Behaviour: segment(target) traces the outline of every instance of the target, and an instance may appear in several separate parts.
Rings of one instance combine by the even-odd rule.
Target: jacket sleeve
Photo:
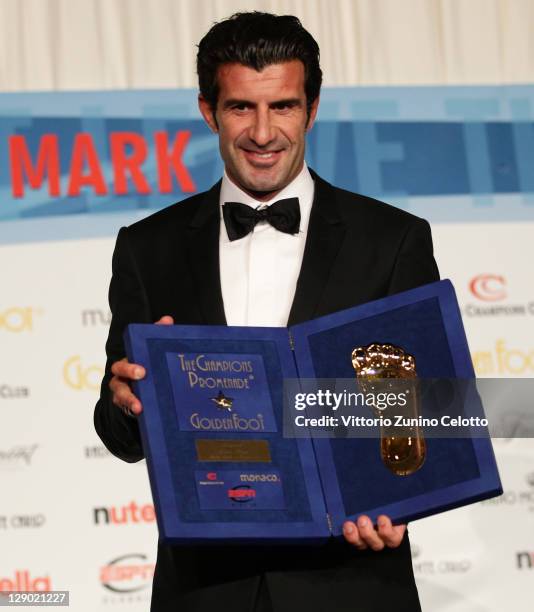
[[[391,295],[440,280],[439,271],[433,255],[433,247],[430,227],[427,221],[422,219],[418,219],[409,226],[400,245],[389,282],[387,295]]]
[[[112,376],[111,367],[114,362],[126,356],[122,335],[127,325],[134,322],[141,323],[151,322],[147,297],[129,244],[127,228],[122,228],[118,235],[112,261],[112,277],[109,289],[109,301],[112,317],[106,347],[107,358],[105,372],[101,385],[100,398],[95,407],[94,418],[95,428],[100,438],[111,453],[127,462],[136,462],[144,457],[137,420],[124,414],[117,406],[112,403],[109,382]]]

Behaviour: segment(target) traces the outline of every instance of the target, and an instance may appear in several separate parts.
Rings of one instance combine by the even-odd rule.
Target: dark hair
[[[239,63],[259,71],[269,65],[298,59],[303,63],[305,72],[305,89],[308,115],[312,104],[319,95],[322,79],[322,73],[319,63],[319,47],[316,41],[302,25],[298,18],[290,15],[278,16],[273,14],[255,11],[236,13],[230,17],[214,25],[202,39],[198,45],[197,66],[200,93],[208,102],[215,113],[219,91],[217,79],[217,71],[220,66],[227,63]]]

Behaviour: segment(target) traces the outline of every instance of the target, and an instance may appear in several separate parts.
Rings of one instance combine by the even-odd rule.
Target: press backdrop
[[[92,412],[102,371],[109,314],[106,299],[114,237],[119,227],[211,185],[221,174],[216,140],[198,119],[194,86],[194,46],[213,21],[241,8],[254,8],[297,14],[319,40],[326,79],[319,119],[309,138],[307,160],[322,176],[341,186],[383,199],[430,220],[442,276],[451,278],[457,290],[478,376],[534,377],[534,292],[531,267],[534,256],[534,5],[531,0],[375,0],[236,3],[228,1],[0,0],[0,136],[0,482],[0,590],[69,589],[72,610],[148,610],[157,535],[145,464],[125,465],[105,452],[92,428]],[[494,443],[506,493],[500,498],[411,524],[415,573],[425,610],[450,612],[530,611],[534,590],[534,447],[530,439],[496,439]]]

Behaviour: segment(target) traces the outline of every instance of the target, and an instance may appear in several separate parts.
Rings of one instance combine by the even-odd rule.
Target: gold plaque
[[[195,441],[198,461],[227,462],[271,462],[271,457],[269,443],[265,440],[231,440],[209,439],[197,439]]]
[[[420,398],[414,357],[395,345],[374,343],[368,346],[355,348],[352,353],[352,362],[358,382],[365,393],[372,393],[378,386],[382,392],[403,389],[407,394],[408,402],[401,408],[395,406],[396,416],[402,416],[402,422],[417,424],[381,426],[380,431],[381,456],[385,466],[397,475],[404,476],[414,473],[423,465],[426,455],[426,445],[423,434],[417,423],[420,411]],[[392,408],[380,411],[374,408],[376,416],[387,417]]]

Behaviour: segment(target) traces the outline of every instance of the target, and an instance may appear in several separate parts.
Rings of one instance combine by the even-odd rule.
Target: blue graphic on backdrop
[[[30,239],[38,232],[39,239],[114,234],[117,225],[128,223],[209,187],[222,176],[217,139],[200,120],[196,106],[196,92],[191,90],[169,91],[26,94],[2,94],[0,102],[0,242]],[[534,219],[534,86],[509,87],[369,88],[324,89],[318,121],[308,136],[307,163],[326,179],[343,188],[388,201],[434,221],[478,221]]]

